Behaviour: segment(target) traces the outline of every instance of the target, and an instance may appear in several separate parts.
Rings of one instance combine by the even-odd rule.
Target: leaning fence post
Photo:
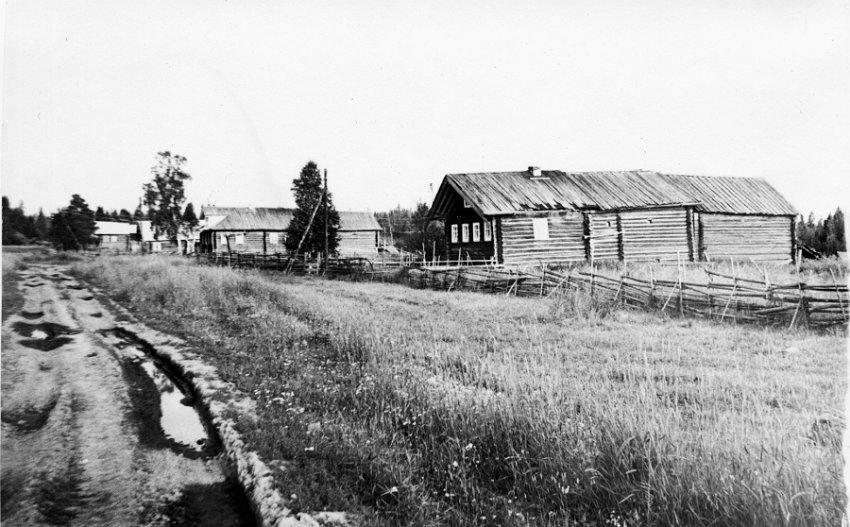
[[[832,269],[830,269],[830,275],[831,275],[836,294],[843,317],[845,321],[848,321],[848,315],[843,303],[835,275]]]
[[[677,251],[677,267],[678,277],[679,299],[680,316],[684,316],[684,308],[683,285],[683,266],[680,253],[681,252]]]

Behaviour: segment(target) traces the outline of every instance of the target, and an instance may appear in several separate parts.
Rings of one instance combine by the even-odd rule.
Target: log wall
[[[579,213],[562,213],[547,216],[549,235],[549,240],[534,240],[532,216],[501,217],[499,237],[502,264],[511,265],[537,265],[541,263],[561,263],[585,261],[585,252],[583,216]]]
[[[758,216],[700,213],[699,218],[699,254],[701,260],[711,260],[727,258],[744,259],[752,259],[758,261],[785,261],[791,259],[793,247],[792,230],[793,216]]]
[[[227,243],[222,243],[222,234],[229,237],[231,251],[251,253],[263,253],[264,251],[269,254],[282,253],[287,251],[284,244],[286,236],[286,231],[246,231],[241,232],[231,231],[205,231],[201,233],[201,252],[228,252],[228,247]],[[240,244],[236,243],[236,237],[239,233],[244,235],[244,243]],[[270,233],[277,232],[277,243],[271,243]]]
[[[691,259],[689,243],[688,211],[684,209],[647,209],[649,210],[624,211],[620,213],[620,218],[623,253],[623,259],[631,261],[638,260],[649,260],[676,261],[680,256],[685,262]]]
[[[609,212],[607,213],[589,213],[590,256],[593,261],[608,260],[618,260],[620,257],[620,244],[618,226],[618,216],[616,212]]]
[[[491,240],[485,242],[484,235],[484,223],[491,220],[483,218],[471,208],[458,207],[445,221],[445,238],[447,242],[447,251],[446,258],[450,260],[457,260],[460,254],[460,259],[487,260],[492,259],[495,253],[494,230],[492,225],[496,222],[491,222]],[[462,226],[465,224],[469,226],[469,239],[466,243],[462,241]],[[457,225],[458,231],[458,240],[455,244],[451,240],[451,225]],[[478,242],[473,242],[473,224],[478,224],[480,237]]]

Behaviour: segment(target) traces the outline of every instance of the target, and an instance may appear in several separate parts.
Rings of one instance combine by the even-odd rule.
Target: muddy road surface
[[[32,266],[18,272],[18,286],[23,296],[23,307],[2,322],[2,525],[28,525],[146,525],[251,526],[254,520],[236,484],[225,477],[216,437],[208,432],[195,409],[196,401],[181,388],[181,382],[154,360],[141,343],[111,326],[100,305],[85,289],[55,266]]]

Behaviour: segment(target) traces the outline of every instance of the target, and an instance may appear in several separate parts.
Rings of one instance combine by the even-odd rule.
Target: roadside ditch
[[[179,339],[152,329],[137,321],[133,314],[104,295],[94,287],[82,287],[66,276],[62,278],[95,309],[87,315],[97,320],[99,335],[112,346],[120,350],[119,360],[139,427],[141,444],[155,447],[166,447],[189,459],[209,459],[221,453],[225,459],[225,475],[242,494],[258,526],[286,527],[291,526],[350,525],[350,518],[342,512],[295,513],[286,506],[286,502],[275,487],[273,473],[254,451],[247,448],[236,426],[236,419],[257,420],[254,401],[220,379],[215,369],[202,361]],[[235,489],[206,489],[198,489],[198,494],[206,494],[212,491],[231,492]],[[183,494],[191,500],[191,491]],[[62,339],[61,330],[56,336]],[[157,399],[160,404],[150,404]]]

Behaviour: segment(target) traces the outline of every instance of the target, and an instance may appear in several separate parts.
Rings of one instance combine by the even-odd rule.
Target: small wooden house
[[[168,239],[166,235],[157,234],[150,220],[137,220],[140,243],[140,250],[145,253],[159,253],[168,252],[166,253],[176,252],[178,248],[176,241]]]
[[[351,256],[374,256],[377,252],[380,239],[381,228],[374,215],[369,212],[339,211],[340,221],[338,232],[339,243],[336,250],[340,255]]]
[[[94,234],[98,240],[98,249],[102,251],[130,252],[134,245],[138,245],[138,226],[134,223],[115,222],[105,221],[95,221],[95,225],[96,229]]]
[[[526,265],[613,260],[704,260],[731,257],[778,261],[793,259],[796,210],[763,179],[669,175],[646,171],[571,173],[530,168],[525,172],[453,174],[445,176],[431,207],[431,217],[445,219],[448,259],[487,260],[508,265]]]
[[[292,209],[280,208],[224,207],[202,207],[200,234],[200,252],[241,252],[270,254],[286,252],[284,244],[289,223],[292,217]]]
[[[293,215],[293,209],[283,208],[265,208],[203,207],[201,215],[200,238],[200,252],[239,252],[269,254],[286,252],[285,243],[288,227]],[[378,236],[381,229],[373,214],[366,212],[340,212],[340,223],[338,231],[339,242],[337,252],[344,255],[372,255],[377,252]]]

